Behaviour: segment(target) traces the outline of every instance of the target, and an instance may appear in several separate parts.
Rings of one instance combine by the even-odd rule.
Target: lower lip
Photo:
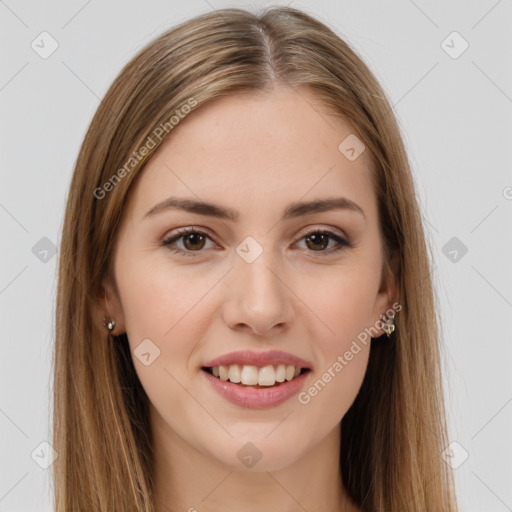
[[[258,388],[247,387],[228,382],[214,376],[202,369],[201,372],[219,394],[232,403],[238,406],[255,409],[260,409],[274,407],[283,403],[298,393],[302,387],[310,371],[305,372],[292,380],[283,382],[278,387]]]

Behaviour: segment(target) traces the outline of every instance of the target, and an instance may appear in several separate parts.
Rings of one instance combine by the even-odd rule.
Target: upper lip
[[[256,352],[248,350],[242,350],[226,354],[206,362],[203,367],[214,367],[222,365],[227,366],[234,364],[245,365],[252,365],[260,367],[271,365],[277,365],[281,364],[288,365],[292,365],[296,367],[311,369],[311,364],[297,356],[281,351],[275,350],[271,350],[263,352]]]

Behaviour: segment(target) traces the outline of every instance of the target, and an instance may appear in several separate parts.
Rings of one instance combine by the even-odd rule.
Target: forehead
[[[314,199],[341,194],[371,210],[376,206],[370,175],[368,151],[363,151],[359,157],[351,162],[338,147],[349,136],[354,136],[354,129],[345,121],[326,114],[320,101],[307,90],[277,87],[271,92],[263,94],[237,94],[214,100],[200,107],[181,120],[157,151],[150,159],[136,182],[131,209],[136,216],[142,217],[148,208],[169,195],[208,200],[244,211],[268,211],[294,201]]]

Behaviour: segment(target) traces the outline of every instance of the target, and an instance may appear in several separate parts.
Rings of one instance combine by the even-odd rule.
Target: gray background
[[[369,1],[317,1],[314,5],[295,0],[287,3],[319,16],[348,41],[370,66],[391,99],[408,148],[433,251],[434,277],[440,298],[444,345],[443,357],[451,441],[456,443],[442,456],[454,466],[461,511],[512,511],[512,446],[510,435],[512,420],[511,333],[512,307],[512,178],[510,153],[512,109],[512,6],[510,1],[448,2],[419,0]],[[39,466],[50,461],[49,434],[52,332],[56,283],[56,257],[67,190],[78,149],[100,98],[126,61],[146,43],[170,27],[199,13],[228,6],[263,7],[269,3],[192,0],[182,3],[157,0],[138,2],[69,0],[65,2],[0,0],[0,89],[1,149],[0,228],[2,241],[0,285],[1,339],[0,444],[1,448],[0,511],[51,510],[49,470]],[[59,46],[46,60],[31,47],[33,40],[39,52],[49,51],[51,41],[40,33],[46,30]],[[470,47],[459,55],[466,40]]]

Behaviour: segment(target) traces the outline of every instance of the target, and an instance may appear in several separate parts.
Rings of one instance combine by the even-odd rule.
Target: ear
[[[398,285],[400,268],[399,267],[400,260],[398,251],[396,249],[392,254],[388,264],[385,268],[382,274],[380,286],[375,303],[375,307],[373,313],[373,325],[378,325],[377,321],[381,320],[381,316],[386,314],[386,310],[390,313],[393,311],[398,312],[401,308],[392,307],[399,301]],[[380,329],[382,335],[384,334],[384,330]]]
[[[96,313],[99,319],[100,325],[103,325],[103,317],[107,322],[114,319],[115,325],[114,330],[110,332],[112,335],[117,336],[126,332],[124,314],[118,291],[116,285],[109,278],[105,278],[102,283],[97,299],[96,306]]]

